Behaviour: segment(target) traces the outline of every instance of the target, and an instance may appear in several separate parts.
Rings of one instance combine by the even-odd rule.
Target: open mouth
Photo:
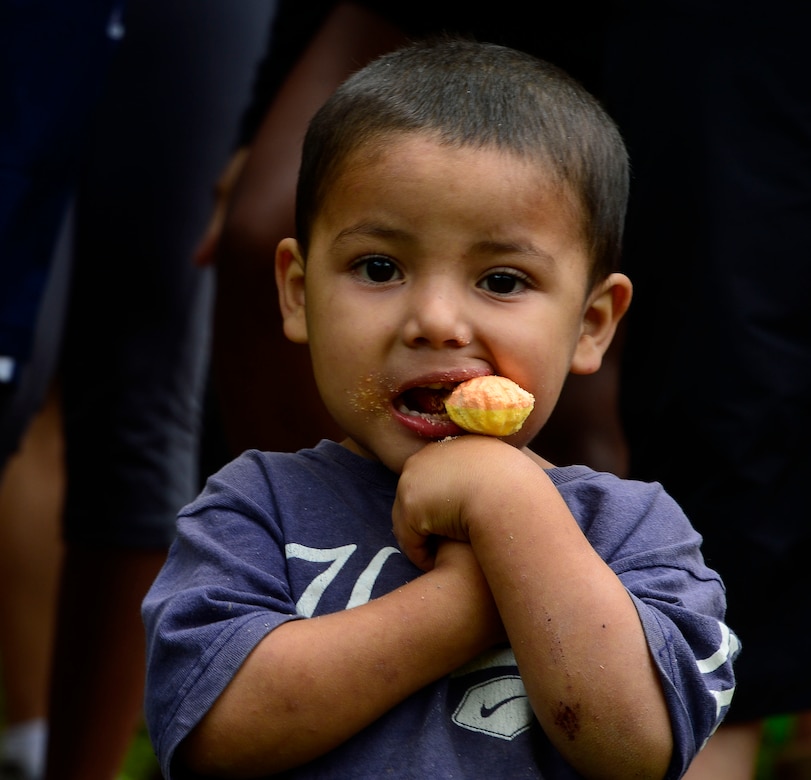
[[[401,413],[435,421],[449,421],[445,406],[446,399],[455,386],[455,383],[434,383],[429,385],[414,387],[404,392],[395,402],[395,406]]]

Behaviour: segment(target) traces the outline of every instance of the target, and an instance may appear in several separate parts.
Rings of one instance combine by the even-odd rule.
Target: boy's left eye
[[[361,258],[353,265],[353,269],[363,280],[374,283],[385,283],[397,280],[401,275],[399,268],[392,259],[381,255],[372,255]]]
[[[528,280],[516,272],[499,271],[488,274],[480,281],[479,286],[489,292],[499,295],[510,295],[524,290],[528,284]]]

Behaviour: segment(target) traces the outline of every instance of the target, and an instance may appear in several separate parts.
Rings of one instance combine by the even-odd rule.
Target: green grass
[[[160,777],[158,763],[147,734],[143,726],[135,736],[120,774],[116,780],[156,780]]]
[[[793,725],[793,718],[788,716],[770,718],[766,723],[763,740],[759,757],[756,780],[773,780],[774,776],[773,769],[776,757],[791,736]]]

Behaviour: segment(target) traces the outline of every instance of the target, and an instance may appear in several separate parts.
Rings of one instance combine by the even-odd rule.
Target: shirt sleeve
[[[706,565],[701,550],[702,539],[678,505],[658,483],[635,482],[593,472],[578,491],[569,490],[564,482],[559,488],[594,548],[624,583],[638,611],[652,656],[658,668],[673,730],[674,752],[668,777],[680,778],[694,757],[722,721],[731,702],[735,687],[733,663],[741,648],[736,636],[725,623],[726,601],[724,585],[718,573]]]
[[[266,486],[267,498],[261,495],[267,480],[256,459],[241,457],[210,478],[204,492],[179,514],[176,538],[164,566],[144,600],[142,610],[147,638],[147,669],[145,703],[145,717],[151,739],[166,779],[173,778],[171,764],[176,748],[212,705],[257,643],[274,628],[298,616],[286,582],[273,573],[286,571],[282,534],[271,512],[274,505]]]

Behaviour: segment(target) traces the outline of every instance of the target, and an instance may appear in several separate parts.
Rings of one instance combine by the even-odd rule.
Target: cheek
[[[352,325],[352,311],[341,304],[340,296],[332,294],[321,286],[306,288],[305,300],[309,341],[314,353],[328,352],[335,345],[340,346],[345,338],[345,331]]]
[[[369,336],[375,332],[372,324],[366,322],[358,312],[346,311],[335,311],[335,315],[327,318],[314,318],[309,324],[310,343],[314,357],[333,363],[350,362],[360,362],[371,347],[372,340]]]
[[[319,290],[307,297],[308,313],[308,330],[311,344],[315,344],[324,359],[334,362],[345,360],[356,365],[362,363],[366,357],[378,356],[383,344],[390,340],[393,326],[393,307],[382,303],[373,296],[359,294],[355,285],[346,283],[340,276],[331,290]]]
[[[500,371],[504,372],[535,395],[535,409],[533,416],[539,427],[545,423],[557,402],[563,386],[568,376],[574,349],[571,336],[547,327],[543,337],[537,338],[523,336],[504,347],[510,358],[508,363],[500,363],[498,367]]]
[[[323,392],[331,394],[352,392],[358,376],[366,373],[366,366],[376,353],[369,335],[376,333],[372,325],[365,323],[362,315],[355,311],[334,307],[329,309],[329,316],[314,316],[308,321],[310,354],[316,379]]]

